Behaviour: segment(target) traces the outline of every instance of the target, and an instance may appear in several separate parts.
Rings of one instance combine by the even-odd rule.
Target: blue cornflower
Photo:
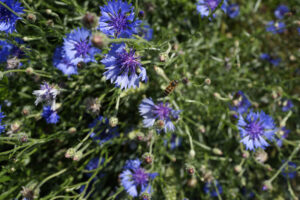
[[[240,132],[242,138],[241,142],[245,145],[247,150],[254,150],[259,147],[263,149],[269,145],[266,141],[265,138],[271,141],[272,141],[273,138],[276,131],[275,123],[271,117],[267,115],[262,111],[256,113],[251,110],[248,114],[244,120],[243,115],[239,115],[239,119],[237,125]]]
[[[150,181],[154,179],[158,174],[159,173],[149,173],[144,169],[140,166],[141,162],[136,160],[132,161],[128,161],[125,165],[124,170],[120,176],[122,185],[130,196],[135,197],[136,197],[145,192],[151,193],[151,190]]]
[[[266,26],[266,31],[275,34],[279,33],[279,34],[284,32],[286,30],[285,27],[285,23],[283,22],[276,22],[276,23],[273,21],[269,21]]]
[[[46,121],[49,124],[54,124],[58,123],[60,118],[57,113],[57,112],[52,109],[51,106],[44,106],[43,109],[42,116]]]
[[[251,105],[251,104],[247,98],[242,91],[238,91],[234,96],[235,100],[234,101],[233,100],[234,104],[233,106],[230,106],[230,109],[238,113],[238,114],[242,114],[248,111],[248,109]]]
[[[147,82],[147,78],[146,69],[142,66],[140,62],[140,58],[135,54],[135,50],[131,49],[128,52],[125,48],[125,44],[114,44],[111,49],[109,53],[101,61],[105,66],[106,72],[104,72],[104,76],[118,87],[122,89],[133,88],[139,87],[139,81]]]
[[[300,34],[300,27],[298,27],[297,29],[299,36]]]
[[[226,8],[226,12],[230,18],[234,18],[238,16],[240,12],[240,9],[238,4],[230,4],[232,5],[228,5]]]
[[[142,115],[144,119],[143,120],[144,127],[150,127],[154,125],[156,119],[157,120],[161,120],[164,124],[164,130],[165,132],[170,131],[174,131],[175,127],[172,121],[173,120],[177,121],[176,120],[180,117],[179,116],[180,111],[174,110],[170,107],[168,103],[164,104],[163,102],[159,102],[158,104],[154,104],[154,103],[151,98],[145,98],[147,99],[143,99],[143,100],[139,107],[139,111],[141,115]]]
[[[292,109],[294,105],[293,104],[291,100],[283,100],[282,105],[283,105],[282,110],[283,112],[287,112],[287,111],[291,110],[291,107]]]
[[[0,63],[5,62],[10,58],[16,57],[17,58],[22,58],[24,56],[24,52],[18,47],[12,44],[7,42],[7,41],[0,40]],[[19,44],[23,44],[24,43],[21,39],[17,38],[15,38],[15,42],[16,40]]]
[[[63,49],[67,57],[72,64],[76,65],[80,62],[88,63],[89,62],[96,62],[94,56],[101,53],[101,50],[93,46],[91,40],[92,34],[91,36],[91,31],[88,30],[83,28],[77,28],[72,31],[72,32],[68,34],[64,40]]]
[[[281,60],[280,58],[271,57],[270,55],[266,53],[262,53],[260,56],[261,59],[264,60],[268,62],[274,66],[278,66],[280,64]]]
[[[198,13],[200,13],[201,17],[205,17],[209,16],[211,12],[215,12],[214,11],[222,1],[223,0],[198,0],[197,5],[196,3]],[[224,0],[223,5],[222,3],[221,9],[225,12],[226,12],[226,8],[227,0]],[[215,14],[213,14],[213,17],[215,17]]]
[[[21,18],[17,16],[10,11],[5,7],[2,5],[0,5],[0,31],[3,31],[7,33],[11,33],[15,31],[16,27],[15,26],[17,20],[21,19]],[[16,13],[19,15],[23,14],[24,13],[23,9],[24,9],[18,1],[12,0],[0,0]]]
[[[46,82],[42,82],[44,83],[40,85],[40,90],[36,90],[32,93],[37,96],[36,97],[35,105],[37,105],[41,102],[45,102],[50,105],[54,105],[56,98],[56,97],[60,92],[53,86],[55,85],[51,85]]]
[[[292,162],[288,162],[287,166],[283,169],[282,170],[281,174],[286,178],[292,179],[296,177],[297,173],[297,168],[296,170],[297,166],[296,163]],[[285,162],[284,159],[283,162]]]
[[[274,13],[276,17],[276,18],[281,19],[283,19],[286,13],[288,13],[290,11],[288,7],[289,6],[283,5],[279,5],[274,12]]]
[[[58,47],[57,47],[54,53],[53,60],[53,65],[57,68],[63,72],[63,74],[67,75],[78,74],[77,70],[77,66],[76,65],[71,63],[71,62],[66,55],[64,49],[60,46]]]
[[[134,34],[137,34],[138,27],[141,22],[140,20],[136,20],[132,5],[127,3],[126,1],[124,2],[121,0],[116,0],[112,1],[108,1],[107,4],[102,7],[100,7],[101,11],[101,16],[99,20],[99,24],[98,29],[105,34],[112,37],[122,38],[126,38],[130,37]]]
[[[153,36],[153,30],[148,23],[144,22],[140,25],[140,26],[138,30],[138,35],[149,41],[152,40]]]
[[[177,137],[177,135],[176,134],[172,134],[170,139],[165,139],[164,141],[164,145],[167,146],[169,144],[171,150],[174,150],[175,148],[180,146],[182,141],[182,138],[181,137]]]
[[[0,135],[3,131],[4,133],[5,127],[6,126],[2,124],[2,120],[5,116],[3,112],[1,112],[1,105],[0,107]]]
[[[291,131],[285,128],[287,127],[282,127],[280,131],[281,133],[280,134],[280,138],[278,139],[276,139],[276,144],[280,147],[282,147],[283,141],[283,140],[287,138],[287,137],[290,132]]]
[[[204,190],[205,194],[210,194],[211,197],[217,197],[219,192],[220,195],[223,192],[222,187],[219,183],[218,181],[214,181],[213,183],[212,181],[210,182],[205,183],[203,190]]]
[[[94,140],[98,142],[99,145],[101,145],[106,142],[113,138],[118,136],[119,135],[118,130],[118,126],[114,127],[110,127],[109,124],[109,120],[102,116],[100,116],[94,120],[90,125],[89,123],[89,128],[94,128],[94,132],[92,133],[90,137]]]

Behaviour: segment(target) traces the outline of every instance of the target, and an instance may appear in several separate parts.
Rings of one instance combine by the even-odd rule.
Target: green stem
[[[39,188],[45,183],[49,180],[53,178],[62,174],[68,170],[66,169],[64,169],[56,173],[51,175],[46,178],[38,185],[33,189],[38,188]]]

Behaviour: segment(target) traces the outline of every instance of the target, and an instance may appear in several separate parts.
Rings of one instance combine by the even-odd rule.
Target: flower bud
[[[140,18],[144,18],[145,16],[145,12],[141,10],[140,12],[139,10],[138,17]]]
[[[96,28],[98,25],[98,18],[96,14],[95,13],[91,13],[87,12],[82,19],[83,26],[87,28],[88,29]]]
[[[204,84],[210,85],[211,84],[211,80],[208,78],[206,78],[204,82],[206,83]]]
[[[25,106],[22,110],[22,114],[26,116],[30,114],[31,110],[30,106]]]
[[[54,24],[53,20],[49,19],[48,21],[47,19],[46,25],[50,27],[53,27],[54,25]]]
[[[268,159],[268,155],[265,151],[261,149],[262,150],[257,151],[255,154],[255,160],[261,163],[263,163],[267,161]]]
[[[14,69],[18,67],[19,67],[20,63],[20,61],[17,57],[13,57],[9,59],[7,59],[7,69]]]
[[[159,57],[160,62],[165,62],[166,60],[166,55],[165,54],[161,54]]]
[[[20,122],[13,122],[15,123],[11,124],[10,128],[11,132],[15,133],[19,131],[21,126]]]
[[[190,158],[194,158],[196,154],[196,153],[192,148],[189,152],[189,154]]]
[[[213,153],[217,155],[223,155],[223,153],[220,149],[216,148],[213,148]]]
[[[111,117],[109,120],[109,125],[112,127],[116,127],[118,124],[118,118],[116,117]]]
[[[23,197],[29,200],[33,200],[34,198],[34,191],[32,189],[28,188],[27,188],[23,186],[22,189],[21,193]]]
[[[248,151],[244,151],[242,155],[244,159],[245,158],[249,158],[250,154]]]
[[[189,79],[186,77],[185,76],[182,80],[182,83],[186,85],[189,83]]]
[[[273,188],[273,187],[270,181],[264,181],[262,189],[264,191],[268,190],[272,190]]]
[[[46,9],[46,13],[49,15],[52,14],[52,10],[50,9]]]
[[[28,21],[32,23],[35,23],[36,19],[36,15],[32,14],[34,13],[29,13],[26,18],[27,18]]]
[[[99,32],[95,34],[94,34],[92,38],[92,43],[95,47],[100,48],[100,49],[108,46],[109,45],[109,41],[108,37],[104,34],[100,32]]]
[[[74,161],[78,161],[82,158],[83,154],[82,151],[77,151],[74,155],[73,159]]]
[[[145,153],[143,156],[143,161],[144,159],[145,163],[150,164],[152,164],[153,160],[153,155],[149,153]]]
[[[151,195],[149,193],[145,192],[141,194],[140,199],[143,200],[150,200],[151,199]]]
[[[189,165],[186,166],[186,171],[191,175],[193,175],[195,172],[195,168],[193,166]]]
[[[189,179],[187,183],[189,187],[190,187],[194,188],[197,184],[197,179],[195,177],[191,177],[193,178]]]
[[[161,130],[162,129],[165,127],[165,124],[163,120],[158,120],[155,122],[155,126],[156,128]]]
[[[68,129],[68,133],[72,134],[76,133],[77,129],[74,127],[72,127]]]
[[[234,169],[236,173],[240,173],[242,170],[242,169],[241,165],[236,165],[234,168]]]
[[[24,133],[20,133],[22,134],[19,134],[19,141],[23,143],[27,142],[28,140],[28,135]]]
[[[30,75],[32,74],[34,70],[33,69],[32,67],[28,67],[27,69],[26,67],[26,73]]]
[[[75,155],[76,151],[74,148],[69,148],[66,153],[65,156],[67,158],[71,158]]]
[[[139,141],[143,141],[144,139],[144,134],[142,132],[138,132],[137,134],[136,132],[136,139]]]

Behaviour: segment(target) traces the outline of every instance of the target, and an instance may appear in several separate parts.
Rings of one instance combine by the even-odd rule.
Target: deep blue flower
[[[94,132],[92,133],[90,137],[97,142],[98,142],[99,145],[101,145],[106,142],[113,138],[118,136],[119,134],[118,130],[118,126],[114,127],[110,127],[109,124],[109,120],[106,118],[102,116],[99,116],[98,118],[94,120],[90,125],[89,123],[89,128],[94,128]]]
[[[63,49],[67,57],[72,64],[76,65],[80,62],[88,63],[89,62],[96,62],[94,56],[101,53],[101,50],[93,46],[91,40],[92,34],[91,36],[91,31],[88,30],[83,28],[76,28],[78,29],[74,29],[71,33],[67,34],[66,38],[64,40]]]
[[[265,138],[271,141],[272,141],[273,138],[276,131],[276,128],[273,119],[262,111],[256,113],[251,110],[248,114],[244,120],[243,115],[239,115],[239,119],[237,125],[240,132],[241,138],[242,138],[240,142],[241,142],[245,145],[247,150],[254,150],[259,147],[263,149],[269,145],[266,141]]]
[[[285,5],[279,5],[274,12],[275,16],[279,19],[283,19],[286,13],[288,13],[290,11],[288,7]]]
[[[2,5],[0,5],[0,31],[3,31],[7,33],[11,33],[15,31],[16,27],[15,26],[17,20],[21,19],[21,18],[17,16],[10,11]],[[23,14],[24,13],[23,9],[24,9],[18,1],[14,0],[0,0],[16,13],[19,15]]]
[[[299,36],[300,34],[300,27],[298,27],[297,29]]]
[[[173,150],[181,145],[182,141],[182,138],[181,137],[177,137],[177,135],[176,134],[172,134],[170,139],[166,139],[164,140],[164,144],[165,146],[169,145],[171,150]]]
[[[149,41],[152,40],[153,36],[153,30],[148,23],[144,22],[139,26],[138,33],[138,35]]]
[[[170,107],[168,103],[164,104],[163,102],[159,102],[158,104],[154,104],[154,103],[151,98],[145,98],[147,99],[143,99],[143,100],[139,107],[139,111],[141,115],[142,115],[144,119],[143,120],[144,127],[152,127],[154,124],[156,120],[162,120],[164,123],[164,130],[165,132],[170,131],[174,131],[175,127],[172,121],[177,120],[179,116],[180,111],[174,110]]]
[[[213,181],[205,183],[204,188],[203,187],[205,194],[210,194],[211,197],[217,197],[219,192],[220,195],[223,192],[222,187],[219,183],[218,181]]]
[[[58,123],[60,118],[57,113],[57,112],[52,109],[51,106],[44,106],[43,109],[42,116],[46,121],[49,124],[54,124]]]
[[[64,49],[60,46],[61,47],[57,47],[54,53],[53,60],[53,65],[57,68],[63,72],[63,74],[67,75],[78,74],[77,70],[77,66],[76,65],[71,63],[71,62],[66,55]]]
[[[201,17],[205,17],[209,16],[211,12],[215,12],[214,11],[222,1],[223,0],[198,0],[197,5],[196,3],[198,13],[200,13]],[[225,13],[226,11],[227,0],[224,0],[223,4],[222,4],[221,8]],[[215,14],[213,14],[213,17],[215,17]]]
[[[99,24],[98,29],[105,34],[112,37],[125,38],[131,37],[133,34],[137,34],[138,27],[141,21],[140,20],[136,20],[132,5],[127,3],[126,1],[124,2],[121,0],[115,0],[113,1],[108,1],[107,4],[102,7],[100,7],[101,11],[101,16],[99,20]]]
[[[116,44],[112,46],[112,47],[109,53],[101,61],[105,66],[106,71],[104,72],[104,76],[118,87],[122,89],[133,88],[139,87],[139,81],[147,82],[147,78],[146,69],[142,66],[140,62],[140,58],[135,54],[135,50],[131,49],[128,52],[125,48],[125,44]]]
[[[4,133],[5,127],[6,126],[2,124],[2,120],[5,116],[3,112],[1,112],[1,105],[0,107],[0,135],[3,131]]]
[[[283,112],[287,112],[287,111],[291,110],[291,107],[292,109],[294,105],[293,104],[291,100],[283,100],[282,105],[283,105],[282,110]]]
[[[283,169],[282,170],[281,174],[286,178],[292,179],[296,177],[297,173],[297,166],[296,164],[292,162],[288,162],[287,166]],[[283,159],[283,163],[285,162]]]
[[[228,5],[226,8],[226,12],[230,18],[234,18],[238,16],[240,12],[240,9],[238,4],[230,4],[232,5]]]
[[[279,22],[269,21],[266,26],[266,31],[269,32],[274,33],[272,34],[282,33],[286,30],[285,27],[285,23],[283,22]]]
[[[140,164],[142,162],[137,162],[137,160],[132,160],[134,161],[129,161],[129,163],[133,163],[135,164],[130,164],[126,163],[124,170],[121,174],[120,176],[122,185],[130,196],[135,197],[136,197],[145,192],[151,193],[151,190],[150,181],[154,179],[158,174],[156,173],[150,173],[146,172],[146,170],[141,167]]]
[[[287,138],[287,137],[290,132],[291,131],[285,128],[287,127],[282,127],[280,133],[281,131],[280,138],[275,140],[277,141],[276,142],[279,147],[282,147],[283,141],[283,140]]]
[[[238,113],[238,114],[242,114],[248,111],[248,109],[251,105],[251,104],[247,98],[242,91],[238,91],[234,96],[235,100],[234,101],[234,105],[229,107],[231,108],[230,109]]]
[[[281,60],[280,58],[271,57],[270,55],[266,53],[262,53],[260,56],[261,59],[266,61],[275,66],[278,66],[280,64]]]
[[[16,57],[17,58],[22,58],[24,56],[24,52],[18,47],[12,44],[7,42],[7,41],[0,40],[0,63],[5,62],[10,58]],[[15,41],[19,43],[19,44],[23,44],[24,43],[21,39],[17,38],[15,38]]]

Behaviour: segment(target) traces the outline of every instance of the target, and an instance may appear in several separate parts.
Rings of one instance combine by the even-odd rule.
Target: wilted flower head
[[[287,111],[291,110],[291,107],[292,109],[294,105],[293,104],[291,100],[288,100],[284,99],[282,103],[282,110],[283,112],[287,112]]]
[[[283,22],[279,22],[269,21],[266,26],[266,31],[269,32],[274,33],[272,34],[282,33],[286,30],[285,27],[285,23]]]
[[[292,179],[296,177],[297,173],[297,167],[296,163],[292,162],[288,162],[287,166],[283,169],[282,170],[281,174],[286,178]],[[283,160],[282,162],[284,163],[285,161]]]
[[[259,149],[255,154],[255,160],[256,160],[261,163],[263,163],[267,161],[268,160],[268,156],[267,151],[266,153],[263,149]]]
[[[180,111],[174,110],[170,107],[168,103],[165,103],[161,102],[155,105],[151,98],[145,98],[147,99],[143,99],[143,100],[139,107],[139,111],[141,115],[142,115],[144,119],[143,121],[144,127],[152,127],[155,123],[156,120],[162,120],[164,123],[164,130],[165,132],[170,131],[174,131],[175,127],[172,121],[176,120],[180,117],[179,116]]]
[[[24,56],[24,52],[18,47],[6,41],[2,40],[0,40],[0,63],[4,62],[8,62],[6,61],[11,58],[17,58],[15,59],[22,58]],[[23,44],[24,42],[18,38],[14,38],[16,39],[14,40],[20,44]],[[20,64],[21,66],[21,63]]]
[[[275,66],[278,66],[280,64],[281,60],[280,58],[271,57],[270,55],[266,53],[262,53],[260,56],[261,59],[266,61]]]
[[[290,11],[288,7],[285,5],[279,5],[274,12],[274,13],[276,17],[277,18],[279,19],[283,19],[286,13],[288,13]]]
[[[54,53],[53,58],[53,64],[55,67],[63,72],[63,74],[67,75],[78,74],[77,70],[77,66],[75,64],[71,63],[70,59],[67,57],[65,51],[62,46],[58,46],[60,47],[57,47]]]
[[[216,180],[213,181],[205,183],[205,185],[203,189],[205,193],[206,194],[210,194],[211,197],[217,197],[219,192],[220,195],[223,192],[222,187],[218,181]]]
[[[94,114],[98,114],[100,110],[101,106],[101,105],[97,98],[94,98],[88,97],[84,102],[87,110],[92,113]]]
[[[197,4],[197,10],[201,15],[201,17],[205,17],[209,16],[211,12],[215,12],[214,11],[222,1],[223,0],[198,0]],[[227,0],[224,0],[224,2],[221,7],[221,8],[225,13],[226,11],[226,6]],[[213,17],[215,17],[215,14],[213,14]]]
[[[153,36],[153,30],[148,23],[144,22],[139,26],[138,31],[138,35],[149,41],[152,40]]]
[[[251,105],[251,104],[247,98],[242,91],[239,91],[234,95],[233,106],[230,106],[230,109],[238,113],[238,114],[242,114],[248,111],[248,109]]]
[[[105,34],[112,37],[125,38],[127,38],[133,35],[133,34],[137,34],[137,30],[139,23],[140,25],[140,20],[135,20],[135,16],[132,5],[127,3],[126,1],[124,2],[121,0],[112,0],[114,1],[109,1],[108,0],[107,5],[100,7],[101,11],[101,16],[99,21],[99,25],[98,29]]]
[[[33,93],[36,97],[35,105],[37,105],[41,102],[45,102],[53,107],[54,103],[55,103],[56,97],[59,93],[59,89],[58,91],[54,86],[55,85],[51,85],[46,82],[42,82],[44,83],[40,85],[40,90],[35,90]]]
[[[4,133],[5,127],[6,126],[2,124],[2,120],[5,116],[3,112],[1,112],[1,105],[0,107],[0,135],[3,131]]]
[[[89,128],[94,128],[94,132],[92,133],[90,137],[94,140],[98,142],[99,145],[101,145],[106,142],[113,138],[118,136],[119,135],[118,130],[118,126],[112,127],[109,124],[109,120],[102,116],[99,116],[98,118],[94,120],[90,125],[89,123]]]
[[[234,18],[238,16],[240,11],[239,5],[237,4],[230,4],[232,5],[228,5],[226,8],[226,12],[230,18]]]
[[[142,163],[137,159],[135,160],[131,160],[127,161],[124,167],[124,171],[122,172],[120,176],[122,185],[130,196],[135,197],[140,196],[138,195],[142,193],[145,192],[151,193],[151,190],[150,181],[154,179],[158,174],[156,173],[149,173],[139,165]]]
[[[133,88],[139,87],[139,81],[147,82],[147,78],[146,69],[142,66],[140,62],[140,58],[135,54],[135,50],[131,49],[128,52],[125,48],[125,44],[119,44],[117,45],[113,45],[109,53],[101,61],[105,66],[106,72],[104,72],[106,79],[111,81],[111,83],[115,83],[116,86],[122,89]]]
[[[58,123],[60,118],[55,110],[52,109],[51,106],[44,106],[43,109],[42,116],[46,121],[49,124],[54,124]]]
[[[237,125],[240,132],[240,134],[242,138],[241,142],[245,145],[247,150],[254,150],[259,147],[263,149],[269,145],[266,141],[265,138],[271,141],[273,139],[276,129],[273,119],[262,111],[256,113],[251,110],[248,114],[244,120],[243,115],[239,115],[239,119]]]
[[[0,5],[0,31],[3,31],[7,33],[11,33],[15,31],[15,25],[17,20],[22,19],[18,16],[17,16],[2,5]],[[24,13],[23,9],[24,9],[21,5],[17,0],[0,0],[16,13],[19,15],[23,14]]]
[[[100,50],[92,45],[91,40],[92,34],[91,36],[91,31],[88,30],[83,28],[76,28],[78,29],[74,29],[71,33],[70,32],[64,40],[63,50],[65,51],[65,54],[71,63],[76,65],[80,62],[86,63],[91,62],[96,62],[94,56],[101,53],[101,50]]]
[[[276,139],[276,144],[280,147],[282,147],[283,141],[283,140],[287,138],[287,137],[290,132],[291,131],[285,128],[287,127],[282,127],[280,131],[279,132],[280,135],[278,139]]]

